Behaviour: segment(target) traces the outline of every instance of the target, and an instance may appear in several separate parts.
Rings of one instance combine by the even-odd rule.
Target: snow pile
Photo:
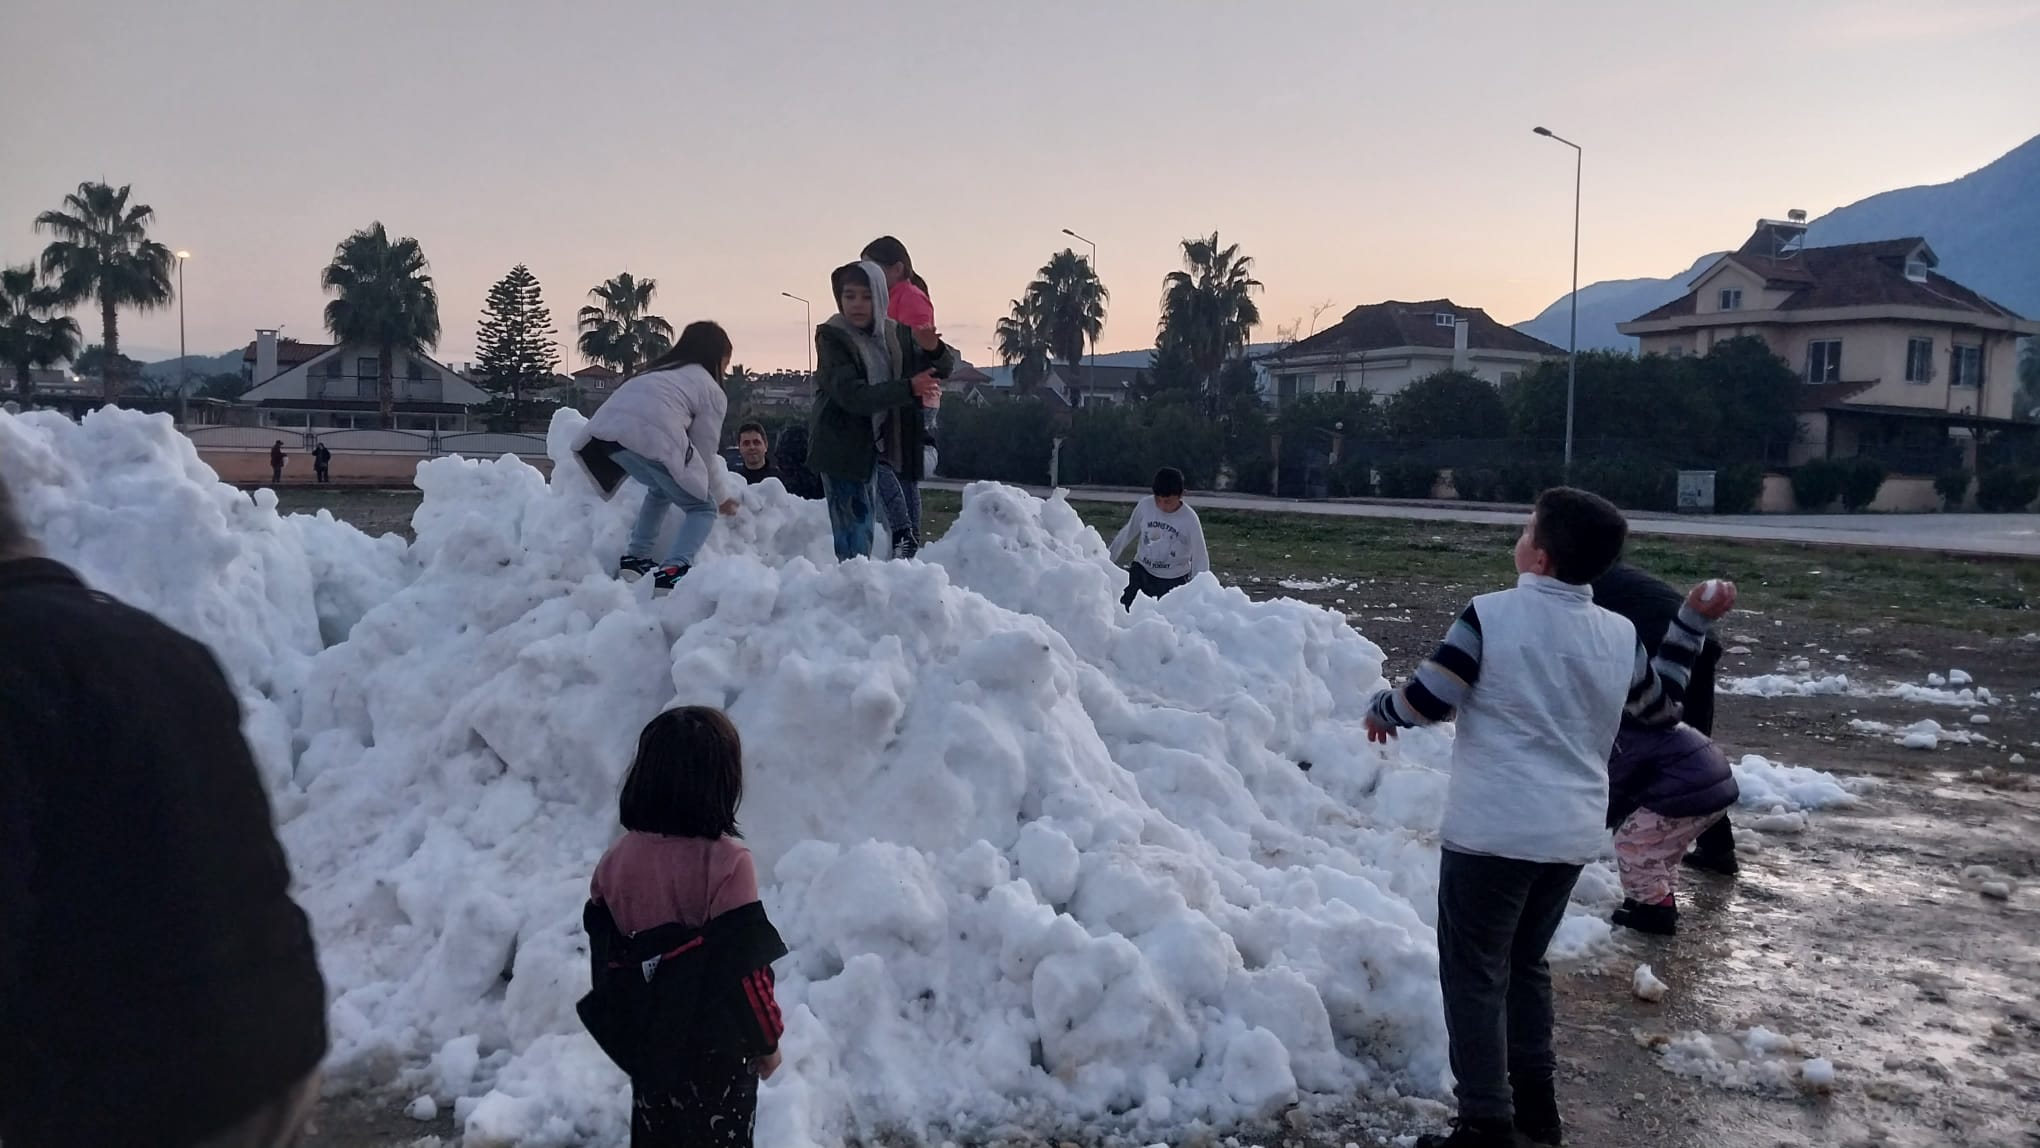
[[[1729,1034],[1712,1034],[1695,1031],[1676,1036],[1639,1034],[1640,1042],[1660,1053],[1662,1066],[1677,1075],[1694,1077],[1722,1087],[1735,1089],[1790,1091],[1802,1089],[1825,1090],[1832,1087],[1836,1075],[1832,1061],[1812,1055],[1807,1036],[1783,1036],[1760,1025]]]
[[[251,498],[218,484],[167,420],[109,409],[74,424],[52,415],[0,416],[0,469],[55,558],[213,645],[238,686],[333,991],[334,1078],[407,1088],[419,1113],[450,1103],[471,1144],[617,1142],[627,1126],[626,1084],[583,1033],[572,1009],[587,980],[579,914],[592,865],[614,835],[614,795],[642,722],[676,702],[722,705],[745,733],[749,778],[743,820],[790,954],[779,966],[787,1064],[763,1090],[761,1144],[832,1144],[892,1131],[1090,1126],[1165,1131],[1267,1115],[1305,1092],[1339,1093],[1374,1084],[1439,1095],[1447,1072],[1431,920],[1449,730],[1413,731],[1387,750],[1367,746],[1360,722],[1382,655],[1335,615],[1295,601],[1254,602],[1205,578],[1125,615],[1103,543],[1066,504],[985,483],[970,488],[959,522],[916,563],[832,563],[823,508],[768,483],[746,489],[687,580],[666,599],[609,576],[636,499],[602,503],[571,464],[551,484],[515,458],[426,462],[414,544],[370,538],[325,516],[281,518],[267,493]],[[1554,951],[1605,939],[1607,923],[1575,914]],[[557,460],[580,419],[563,413],[548,437]]]
[[[1770,698],[1845,695],[1851,693],[1851,683],[1846,675],[1815,676],[1804,674],[1770,674],[1750,677],[1722,677],[1717,682],[1721,692],[1732,695]]]
[[[1838,779],[1833,774],[1805,767],[1776,763],[1758,755],[1747,755],[1731,765],[1740,792],[1739,805],[1742,809],[1768,814],[1788,815],[1857,803],[1860,794],[1874,787],[1877,782],[1869,778]],[[1796,827],[1804,829],[1803,818]]]

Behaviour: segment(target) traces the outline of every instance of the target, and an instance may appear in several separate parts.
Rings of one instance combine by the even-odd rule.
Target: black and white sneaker
[[[634,581],[656,571],[659,565],[651,559],[626,555],[618,561],[619,575],[626,581]]]
[[[674,588],[678,581],[688,573],[691,567],[684,564],[662,566],[654,573],[654,593],[668,592]]]

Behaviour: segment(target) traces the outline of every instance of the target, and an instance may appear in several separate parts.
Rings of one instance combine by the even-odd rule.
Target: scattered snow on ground
[[[1276,584],[1283,589],[1298,592],[1308,592],[1345,589],[1353,588],[1353,584],[1338,578],[1329,576],[1320,580],[1289,578],[1278,580]]]
[[[1858,803],[1859,795],[1875,787],[1874,778],[1839,778],[1830,773],[1805,767],[1773,762],[1759,755],[1746,755],[1731,766],[1740,792],[1739,804],[1742,809],[1765,814],[1788,815]],[[1805,828],[1803,818],[1797,829]]]
[[[1958,728],[1945,728],[1932,719],[1925,719],[1903,727],[1866,719],[1852,719],[1848,725],[1854,731],[1873,736],[1888,736],[1907,749],[1934,750],[1944,743],[1962,745],[1975,743],[1990,744],[1990,739],[1980,732]]]
[[[1785,1036],[1758,1025],[1748,1029],[1724,1035],[1693,1031],[1675,1036],[1638,1033],[1640,1042],[1660,1053],[1662,1066],[1675,1074],[1698,1078],[1719,1086],[1738,1089],[1796,1090],[1805,1087],[1826,1089],[1834,1083],[1834,1064],[1823,1058],[1811,1057],[1806,1036]]]
[[[1996,704],[1988,689],[1946,688],[1950,681],[1937,674],[1929,676],[1928,685],[1892,681],[1880,686],[1870,686],[1843,674],[1821,674],[1810,671],[1803,659],[1793,671],[1743,677],[1723,677],[1718,680],[1718,688],[1726,694],[1770,698],[1832,696],[1890,699],[1916,703],[1968,708]]]
[[[166,418],[104,409],[75,424],[53,414],[0,415],[0,469],[54,558],[212,645],[236,685],[332,989],[333,1079],[404,1088],[453,1112],[472,1140],[543,1145],[621,1141],[628,1119],[625,1082],[584,1034],[572,1009],[587,980],[579,913],[594,862],[615,834],[614,793],[642,722],[676,702],[725,706],[745,733],[749,777],[743,822],[791,955],[779,964],[786,1067],[764,1087],[759,1141],[794,1146],[998,1126],[1169,1131],[1272,1114],[1304,1092],[1344,1095],[1371,1084],[1442,1096],[1447,1073],[1432,921],[1449,730],[1412,731],[1386,750],[1366,745],[1360,722],[1382,655],[1338,615],[1292,600],[1257,602],[1206,577],[1126,615],[1103,543],[1063,501],[974,484],[957,524],[916,563],[833,563],[822,504],[791,499],[774,481],[744,489],[688,579],[668,598],[610,576],[637,499],[601,502],[571,462],[549,483],[522,461],[442,458],[419,467],[415,543],[367,536],[327,515],[280,517],[274,496],[220,485]],[[1607,922],[1578,911],[1561,928],[1556,956],[1606,943]],[[1813,784],[1768,763],[1788,804],[1814,794]],[[582,420],[562,413],[548,436],[556,460]],[[1590,867],[1582,904],[1615,886],[1606,864]]]

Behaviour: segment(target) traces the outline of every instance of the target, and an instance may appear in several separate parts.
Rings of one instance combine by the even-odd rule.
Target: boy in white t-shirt
[[[1184,503],[1184,476],[1176,468],[1163,468],[1153,477],[1152,494],[1136,504],[1132,516],[1111,543],[1110,555],[1115,564],[1129,545],[1139,542],[1121,603],[1128,611],[1138,593],[1158,598],[1189,581],[1194,575],[1211,569],[1200,521],[1195,511]]]

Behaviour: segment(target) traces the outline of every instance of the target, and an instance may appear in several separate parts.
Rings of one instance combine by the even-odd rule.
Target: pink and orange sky
[[[1530,132],[1543,123],[1587,147],[1581,280],[1670,275],[1792,206],[1819,213],[1877,191],[1962,176],[2040,131],[2040,1],[1624,3],[1100,2],[557,2],[10,0],[1,8],[0,261],[22,262],[42,248],[31,220],[86,178],[128,183],[157,211],[160,240],[191,251],[186,293],[191,353],[217,353],[272,325],[307,341],[322,338],[319,272],[345,234],[376,219],[423,242],[441,294],[444,360],[467,359],[486,287],[518,261],[538,274],[564,338],[589,286],[623,269],[659,280],[663,315],[722,320],[753,368],[804,365],[807,335],[790,291],[826,305],[828,270],[882,232],[907,240],[953,343],[983,363],[994,322],[1071,227],[1098,242],[1100,271],[1114,298],[1101,350],[1150,345],[1161,283],[1182,237],[1215,229],[1256,258],[1269,330],[1317,306],[1445,296],[1516,323],[1566,292],[1570,272],[1572,152]],[[122,319],[126,349],[147,359],[176,351],[175,309]]]

